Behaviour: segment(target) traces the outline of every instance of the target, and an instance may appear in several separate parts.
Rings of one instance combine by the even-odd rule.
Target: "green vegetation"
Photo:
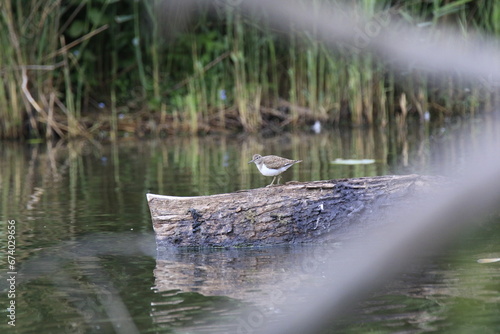
[[[370,124],[405,123],[407,115],[416,114],[422,119],[428,110],[434,120],[474,113],[480,108],[487,110],[495,98],[486,81],[472,84],[456,74],[438,78],[413,71],[402,73],[390,69],[372,55],[341,45],[335,50],[328,49],[319,40],[317,31],[298,31],[291,22],[289,31],[275,31],[266,12],[258,11],[241,13],[232,1],[197,2],[194,9],[175,1],[93,0],[5,0],[0,3],[0,78],[0,138],[46,137],[116,137],[125,133],[160,135],[180,132],[203,133],[225,130],[255,132],[265,129],[277,131],[287,127],[299,127],[316,120],[355,125]],[[500,35],[500,3],[489,1],[406,1],[373,0],[357,2],[356,6],[368,16],[374,18],[383,13],[399,21],[415,25],[427,24],[430,30],[444,23],[460,28],[465,38],[475,30],[496,36]],[[337,3],[332,0],[315,0],[307,3],[314,12],[322,2]],[[187,12],[196,12],[196,19],[190,21]]]

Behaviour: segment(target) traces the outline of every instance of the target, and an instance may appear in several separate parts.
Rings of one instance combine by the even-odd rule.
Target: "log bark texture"
[[[411,175],[398,176],[387,176],[369,177],[308,182],[290,182],[284,185],[239,191],[232,193],[192,197],[178,197],[147,194],[148,202],[158,245],[167,246],[210,247],[231,247],[254,246],[315,242],[335,239],[339,235],[352,229],[360,222],[376,224],[384,220],[384,212],[393,205],[413,205],[417,197],[424,195],[436,187],[446,183],[442,177]]]

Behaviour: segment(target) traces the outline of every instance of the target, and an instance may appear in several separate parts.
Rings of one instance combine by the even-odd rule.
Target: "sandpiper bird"
[[[273,181],[268,186],[273,185],[277,175],[278,177],[277,185],[278,184],[281,177],[280,173],[281,174],[293,165],[302,161],[303,160],[291,160],[274,155],[262,156],[258,154],[254,154],[252,159],[249,163],[254,162],[261,173],[265,176],[274,176]]]

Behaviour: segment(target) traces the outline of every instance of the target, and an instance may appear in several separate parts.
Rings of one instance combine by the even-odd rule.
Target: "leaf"
[[[96,26],[102,23],[102,12],[99,10],[95,8],[90,8],[88,12],[88,17],[91,22],[94,26]]]
[[[133,19],[133,15],[118,15],[120,16],[115,16],[115,22],[119,24],[129,21]]]
[[[67,35],[73,38],[76,38],[82,36],[84,33],[84,29],[85,25],[83,21],[79,20],[75,20],[66,31]]]
[[[445,5],[435,10],[434,13],[435,18],[439,18],[443,16],[455,13],[461,10],[464,10],[464,6],[468,3],[473,1],[471,0],[457,0],[459,1],[452,2]]]

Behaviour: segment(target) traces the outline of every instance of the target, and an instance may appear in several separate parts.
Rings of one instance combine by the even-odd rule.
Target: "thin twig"
[[[72,48],[90,38],[96,35],[109,28],[109,24],[106,24],[97,29],[93,31],[92,31],[85,35],[66,45],[65,45],[58,50],[52,53],[45,57],[45,59],[49,59],[62,54],[66,53]]]
[[[186,85],[187,84],[196,77],[202,74],[203,74],[218,63],[225,59],[226,58],[230,55],[231,51],[227,51],[220,55],[205,66],[203,68],[199,73],[195,73],[194,75],[187,78],[183,80],[177,84],[173,87],[173,90],[176,90]]]

